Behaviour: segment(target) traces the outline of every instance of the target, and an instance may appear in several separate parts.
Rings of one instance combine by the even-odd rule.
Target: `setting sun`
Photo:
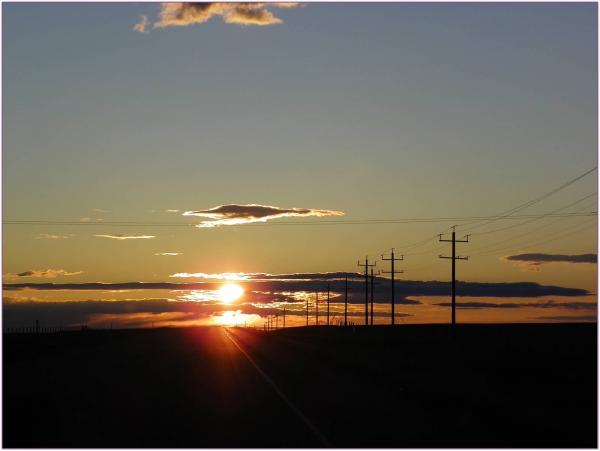
[[[222,303],[229,304],[239,299],[242,296],[244,292],[243,288],[238,285],[229,283],[222,286],[219,290],[219,296]]]

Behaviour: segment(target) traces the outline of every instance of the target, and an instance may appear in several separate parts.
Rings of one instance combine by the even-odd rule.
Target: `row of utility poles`
[[[370,325],[374,325],[374,281],[376,275],[385,274],[391,274],[391,324],[395,325],[395,275],[403,272],[402,270],[398,271],[395,268],[395,262],[399,261],[403,261],[403,255],[398,258],[395,257],[395,249],[392,247],[389,258],[382,254],[380,258],[384,261],[390,261],[391,265],[390,271],[386,271],[375,273],[373,268],[377,265],[377,262],[369,263],[368,256],[365,256],[364,264],[358,261],[357,265],[364,268],[365,286],[365,325],[369,325],[369,269],[370,271]]]
[[[364,269],[365,292],[365,314],[364,324],[368,326],[370,321],[370,325],[374,325],[374,292],[375,276],[382,274],[390,274],[391,302],[391,324],[395,325],[395,275],[403,273],[403,270],[397,270],[395,264],[400,261],[404,261],[404,256],[396,257],[394,248],[392,248],[389,255],[381,254],[381,261],[390,262],[390,270],[375,273],[374,268],[378,262],[370,262],[367,255],[363,263],[359,262],[356,264]],[[456,323],[456,304],[455,300],[456,296],[456,260],[468,260],[469,257],[465,257],[456,255],[456,243],[468,243],[469,234],[462,239],[456,239],[456,235],[455,226],[452,226],[451,239],[444,239],[442,234],[439,235],[439,242],[448,242],[452,243],[452,256],[439,255],[439,258],[448,259],[452,260],[451,268],[452,282],[451,323],[453,327]],[[344,307],[344,326],[348,326],[348,278],[346,275],[345,280]],[[327,297],[326,324],[330,326],[330,286],[328,283],[327,288]],[[275,318],[275,328],[277,328],[279,315],[270,315],[267,319],[267,324],[264,326],[270,331],[273,327],[273,318]],[[319,292],[315,292],[315,313],[316,325],[319,325]],[[309,299],[307,296],[306,301],[306,326],[309,326]],[[283,327],[285,327],[285,306],[283,312]]]
[[[326,312],[326,324],[330,326],[330,285],[328,282],[327,287],[327,294],[326,303],[327,307]],[[315,292],[315,309],[316,325],[319,325],[319,312],[318,308],[319,304],[319,292]],[[347,321],[347,275],[345,281],[345,311],[344,313],[346,323]],[[309,321],[309,300],[307,296],[306,303],[306,324],[308,327]]]
[[[439,242],[448,242],[452,243],[452,256],[439,255],[439,258],[448,259],[452,259],[451,270],[452,284],[451,297],[452,295],[451,310],[451,323],[454,327],[456,323],[456,260],[468,260],[469,257],[456,256],[456,243],[469,243],[469,234],[462,239],[456,239],[456,235],[455,226],[452,226],[451,239],[444,239],[442,234],[439,235]],[[380,273],[375,274],[373,268],[377,265],[377,261],[370,263],[367,255],[366,256],[363,264],[358,260],[357,266],[364,268],[365,288],[365,325],[369,325],[369,269],[370,271],[370,295],[370,325],[373,325],[373,319],[374,311],[373,307],[374,297],[374,283],[375,275],[379,275]],[[381,272],[384,274],[390,274],[391,292],[391,324],[395,325],[395,275],[403,272],[403,270],[395,270],[395,263],[404,260],[404,256],[396,257],[394,252],[394,248],[392,248],[389,256],[381,255],[381,261],[390,261],[390,270]]]

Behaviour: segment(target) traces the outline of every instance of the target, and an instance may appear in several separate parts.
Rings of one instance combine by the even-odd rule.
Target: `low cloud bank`
[[[536,272],[540,272],[541,270],[540,266],[544,264],[557,263],[563,263],[576,264],[580,263],[597,264],[597,254],[584,254],[574,255],[556,254],[534,253],[525,253],[502,257],[501,259],[505,261],[514,262],[523,267],[525,271]]]
[[[328,285],[332,293],[343,294],[345,289],[344,277],[348,276],[348,292],[351,303],[364,302],[364,279],[357,273],[334,272],[336,273],[316,273],[267,275],[272,278],[254,275],[260,279],[243,279],[235,281],[248,293],[252,291],[266,293],[326,293]],[[557,296],[583,296],[591,294],[584,289],[545,285],[532,282],[514,282],[500,283],[466,282],[457,281],[457,296],[470,297],[493,297],[497,298]],[[181,283],[163,282],[140,282],[108,283],[94,282],[70,284],[66,283],[6,283],[3,287],[6,291],[27,289],[46,290],[210,290],[218,289],[222,284],[222,280]],[[398,299],[404,299],[411,296],[448,296],[451,291],[451,283],[439,281],[424,281],[396,280],[395,291]],[[376,300],[385,301],[390,300],[390,279],[376,277],[374,287]]]
[[[541,308],[546,309],[553,308],[557,308],[569,310],[597,310],[597,304],[589,302],[561,302],[549,301],[538,303],[533,302],[521,303],[499,303],[477,302],[457,302],[455,307],[465,309],[474,309],[497,308],[504,309],[527,308]],[[433,304],[439,306],[448,307],[452,306],[450,302]]]

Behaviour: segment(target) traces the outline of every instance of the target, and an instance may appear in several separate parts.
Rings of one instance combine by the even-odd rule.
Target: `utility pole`
[[[452,323],[453,328],[456,323],[455,308],[456,280],[455,273],[455,264],[456,260],[468,260],[469,256],[465,257],[456,256],[456,243],[468,243],[469,234],[465,236],[465,239],[461,240],[457,240],[456,237],[455,226],[452,226],[452,240],[442,239],[442,234],[439,235],[439,242],[452,242],[452,255],[451,257],[440,255],[439,254],[439,258],[444,258],[452,260]]]
[[[320,293],[316,292],[316,299],[315,303],[316,307],[316,324],[318,327],[319,323],[319,315],[318,310],[319,294]]]
[[[369,268],[377,265],[376,263],[370,264],[368,261],[368,255],[365,258],[365,263],[361,264],[359,260],[358,266],[364,267],[365,287],[365,325],[368,325],[368,309],[369,287]]]
[[[375,276],[373,268],[371,268],[371,276],[370,281],[371,279],[370,287],[371,291],[370,304],[370,325],[373,326],[374,322],[374,280]],[[378,273],[375,275],[379,275],[379,271]]]
[[[384,274],[391,274],[391,324],[394,325],[395,323],[395,274],[401,273],[405,272],[403,270],[397,271],[395,269],[395,261],[403,261],[403,255],[399,258],[395,258],[394,253],[394,247],[391,250],[391,255],[388,259],[382,255],[381,257],[383,261],[390,261],[391,265],[391,271],[383,271]]]
[[[287,327],[286,326],[286,308],[284,305],[283,310],[283,328]]]
[[[309,322],[309,300],[307,295],[306,302],[306,325],[308,328]]]
[[[330,323],[330,283],[328,283],[327,286],[327,324],[329,327]]]
[[[344,326],[346,326],[348,325],[347,320],[347,314],[348,294],[348,278],[346,274],[345,281],[345,293],[344,312]]]

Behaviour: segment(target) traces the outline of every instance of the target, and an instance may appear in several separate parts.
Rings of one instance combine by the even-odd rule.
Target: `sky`
[[[240,273],[273,275],[339,273],[330,277],[340,295],[341,273],[355,277],[357,259],[376,258],[393,247],[406,257],[396,265],[405,281],[449,281],[448,245],[435,237],[457,223],[459,237],[471,232],[470,242],[457,245],[458,252],[471,258],[457,263],[459,280],[478,283],[535,284],[585,290],[570,296],[590,304],[586,308],[530,307],[523,302],[562,303],[555,291],[536,299],[526,290],[516,290],[510,299],[517,307],[464,307],[460,313],[468,321],[530,321],[564,317],[590,319],[596,315],[596,216],[575,215],[597,211],[597,172],[593,172],[513,215],[571,214],[565,217],[498,218],[490,223],[462,220],[410,223],[364,223],[363,219],[462,218],[495,216],[550,192],[597,166],[597,5],[593,3],[384,3],[323,3],[275,4],[270,7],[141,3],[3,3],[3,7],[3,95],[2,146],[4,314],[24,303],[61,302],[61,306],[95,298],[73,286],[62,290],[8,289],[6,284],[59,284],[161,282],[174,284],[225,281],[200,274]],[[201,301],[207,309],[189,320],[211,322],[223,304],[211,297],[211,288],[148,293],[135,289],[116,297],[101,289],[96,299],[134,303],[151,299],[187,304]],[[401,288],[403,298],[421,303],[403,305],[409,322],[446,321],[448,296]],[[260,300],[257,291],[275,293],[271,286],[253,290],[249,285],[237,306],[256,316],[254,303],[281,313],[274,297]],[[157,313],[143,308],[132,325],[146,325]],[[88,304],[78,322],[92,321],[99,307]],[[389,307],[383,279],[377,295],[382,311]],[[462,300],[498,303],[491,291],[483,298]],[[356,284],[355,302],[358,306],[363,288]],[[159,311],[183,323],[168,307]],[[300,294],[316,287],[293,285]],[[36,225],[6,221],[51,221]],[[109,315],[126,315],[115,305]],[[376,269],[390,269],[380,260]],[[197,299],[180,298],[194,292]]]

